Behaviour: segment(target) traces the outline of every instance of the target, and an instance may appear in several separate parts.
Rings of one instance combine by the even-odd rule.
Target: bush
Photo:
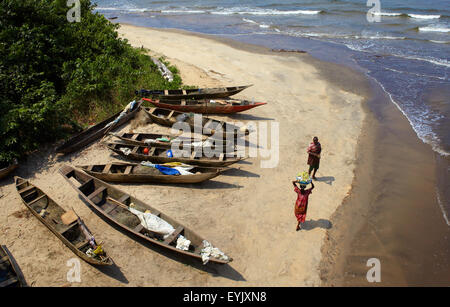
[[[89,0],[81,0],[81,22],[68,23],[66,0],[1,0],[0,8],[0,162],[8,162],[15,158],[21,158],[45,142],[50,142],[63,136],[63,127],[68,125],[75,127],[94,121],[99,121],[122,109],[128,102],[134,99],[134,90],[142,88],[180,88],[182,79],[176,74],[173,82],[169,83],[161,77],[149,56],[145,55],[145,50],[131,47],[125,39],[120,39],[116,30],[120,25],[110,23],[103,15],[92,12],[93,6]]]

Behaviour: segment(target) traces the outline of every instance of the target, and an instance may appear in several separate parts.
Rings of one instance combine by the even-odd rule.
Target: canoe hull
[[[114,146],[123,144],[108,144],[107,147],[111,150],[124,158],[133,160],[138,161],[148,161],[155,164],[160,164],[174,162],[179,162],[187,164],[208,167],[224,167],[229,166],[244,159],[240,158],[232,158],[234,159],[219,161],[221,160],[209,160],[193,159],[181,157],[176,157],[158,156],[148,155],[137,153],[131,153],[126,155],[119,149]]]
[[[225,98],[234,95],[251,86],[252,85],[243,86],[220,88],[207,88],[203,89],[201,88],[197,89],[175,90],[171,90],[165,91],[161,90],[151,91],[145,91],[144,96],[149,96],[157,98],[161,100],[169,100],[192,99],[204,99]]]
[[[20,269],[11,257],[4,246],[0,245],[0,276],[4,276],[4,278],[0,279],[0,288],[5,287],[23,287],[27,285],[23,277],[20,273]]]
[[[7,167],[0,170],[0,180],[7,177],[8,176],[16,169],[19,165],[17,161],[15,161]]]
[[[176,146],[176,148],[193,149],[196,147],[190,144],[201,141],[204,142],[208,140],[208,136],[204,136],[198,139],[193,137],[187,138],[179,136],[175,136],[160,134],[155,134],[135,133],[137,134],[129,133],[123,133],[119,134],[114,134],[114,136],[124,142],[124,143],[141,146],[155,147],[168,148],[172,148],[172,146]],[[211,140],[215,146],[221,146],[225,148],[234,148],[233,142],[226,140]],[[164,142],[146,143],[142,140],[153,138],[153,139],[160,138],[160,137],[173,138],[175,139],[171,142]],[[129,136],[131,135],[135,135],[139,135],[135,138]],[[176,143],[172,142],[176,141]]]
[[[216,177],[221,174],[222,170],[220,169],[214,169],[211,171],[198,174],[186,175],[163,175],[135,174],[113,173],[109,172],[105,173],[98,171],[89,170],[88,167],[90,166],[81,166],[80,168],[86,173],[103,181],[109,182],[124,183],[158,183],[181,184],[199,183]],[[122,167],[126,166],[139,165],[135,164],[124,163]]]
[[[185,123],[191,128],[191,132],[195,133],[197,131],[202,134],[208,136],[215,136],[217,139],[217,134],[222,133],[222,138],[225,139],[235,138],[246,135],[250,133],[246,126],[240,127],[224,122],[204,117],[202,117],[199,123],[196,122],[195,115],[194,118],[183,121]],[[143,108],[143,109],[152,121],[163,126],[172,127],[177,121],[176,117],[181,115],[189,117],[189,113],[181,112],[173,110],[161,108]],[[213,125],[212,129],[209,123]],[[161,115],[167,115],[165,116],[159,116]]]
[[[102,266],[109,265],[113,264],[112,260],[108,258],[110,261],[102,262],[88,256],[84,253],[79,250],[67,239],[61,234],[48,222],[42,217],[34,210],[28,204],[19,194],[20,198],[21,198],[23,203],[36,218],[41,222],[58,238],[75,254],[82,259],[88,263],[94,265]],[[26,180],[15,176],[16,187],[18,186],[17,183],[19,179],[21,180],[28,181]],[[49,202],[53,200],[47,195]],[[36,189],[40,189],[37,186]],[[31,183],[28,184],[32,185]]]
[[[118,112],[107,119],[85,130],[71,138],[62,145],[55,149],[57,153],[68,154],[78,150],[84,147],[101,138],[108,130],[110,128],[105,126],[114,120],[119,116],[121,112]],[[124,124],[133,118],[140,108],[140,103],[131,112],[127,114],[122,118],[119,121],[114,127],[114,129]]]
[[[128,196],[133,203],[144,204],[146,209],[155,214],[158,211],[152,207],[116,188],[84,172],[79,171],[69,166],[65,165],[59,169],[60,173],[87,203],[101,216],[106,220],[133,235],[143,239],[148,242],[165,248],[175,252],[201,260],[201,255],[188,251],[178,249],[174,246],[167,244],[163,242],[149,237],[119,222],[111,215],[111,211],[108,213],[101,207],[92,200],[87,197],[70,179],[72,177],[80,177],[87,181],[92,179],[96,186],[102,186],[106,188],[107,195],[113,194],[117,197],[122,196]],[[197,241],[204,240],[188,228],[183,226],[183,229],[188,232],[189,235],[184,236],[190,240],[193,235]],[[160,217],[173,225],[182,225],[166,215],[159,212]],[[211,257],[210,262],[221,264],[225,264],[233,260],[231,258],[227,261],[222,259],[218,259]]]
[[[200,105],[202,104],[196,105],[182,105],[166,103],[163,101],[151,100],[143,99],[148,101],[157,107],[162,108],[169,109],[181,112],[188,112],[204,114],[231,114],[245,111],[254,108],[258,106],[264,105],[267,103],[258,103],[246,105],[230,105],[232,104],[226,105],[214,104]]]

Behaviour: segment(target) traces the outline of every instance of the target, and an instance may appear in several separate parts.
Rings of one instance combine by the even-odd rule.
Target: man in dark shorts
[[[312,170],[314,170],[312,177],[312,179],[316,180],[316,179],[315,175],[319,167],[320,161],[321,145],[319,142],[317,137],[314,137],[312,143],[308,146],[307,153],[309,154],[307,163],[310,167],[309,168],[308,174],[311,175]]]

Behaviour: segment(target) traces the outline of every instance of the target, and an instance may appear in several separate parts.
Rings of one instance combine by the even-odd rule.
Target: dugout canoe
[[[177,146],[182,146],[185,148],[190,148],[210,146],[213,148],[220,145],[225,147],[234,147],[234,143],[229,140],[217,139],[213,139],[212,137],[202,136],[201,138],[197,139],[193,137],[185,137],[181,135],[160,134],[154,133],[138,133],[124,132],[122,133],[110,133],[110,134],[126,143],[131,144],[142,146],[170,148],[174,145]],[[165,138],[169,140],[169,142],[163,141],[157,141],[162,138]],[[203,144],[199,144],[200,141]]]
[[[90,233],[83,221],[80,219],[70,219],[69,224],[64,223],[66,213],[74,215],[73,211],[67,212],[46,194],[40,189],[32,184],[28,180],[15,176],[16,189],[24,204],[37,219],[41,222],[74,253],[79,257],[90,264],[102,266],[105,265],[113,265],[112,261],[105,252],[101,255],[91,257],[86,254],[88,250],[93,248],[89,242],[92,236],[87,236],[86,231]],[[94,239],[93,243],[97,245]]]
[[[181,128],[172,126],[176,123],[187,123],[192,133],[200,133],[204,135],[215,135],[216,139],[222,133],[222,138],[235,138],[241,136],[247,135],[251,132],[246,125],[241,127],[219,120],[209,118],[200,114],[192,113],[186,113],[173,110],[154,107],[149,108],[143,108],[147,114],[148,114],[152,121],[161,125],[174,128]]]
[[[203,88],[187,89],[165,90],[148,90],[142,89],[139,91],[135,92],[143,97],[152,97],[161,100],[199,99],[206,99],[223,98],[228,97],[234,95],[253,85],[248,85],[246,86],[225,87],[221,88]]]
[[[3,165],[0,165],[0,180],[6,177],[12,173],[19,165],[17,160],[15,158],[12,163],[7,164]]]
[[[143,98],[143,100],[152,104],[157,107],[162,108],[183,112],[189,112],[205,114],[230,114],[244,111],[267,104],[264,102],[253,102],[246,100],[234,99],[230,98],[226,99],[218,99],[184,100],[154,100],[146,98]]]
[[[194,174],[190,175],[166,175],[161,173],[156,169],[138,164],[134,163],[128,163],[114,162],[114,163],[94,165],[76,166],[90,175],[107,182],[132,183],[199,183],[216,177],[226,170],[222,168],[200,167],[197,166],[188,171]],[[148,172],[145,171],[147,168]],[[151,170],[155,172],[150,172]]]
[[[103,121],[85,130],[74,136],[68,140],[62,145],[56,148],[56,153],[68,154],[78,150],[87,145],[99,139],[111,130],[116,128],[124,124],[134,117],[140,108],[141,101],[139,101],[134,108],[123,117],[115,124],[112,126],[106,126],[112,122],[117,118],[118,118],[122,111],[115,114]]]
[[[178,253],[198,259],[202,260],[203,238],[189,228],[153,207],[134,197],[98,179],[68,165],[65,165],[59,169],[60,173],[88,204],[101,216],[111,223],[116,225],[129,233],[149,242]],[[129,211],[130,204],[134,204],[134,208],[142,212],[148,211],[170,224],[175,229],[169,236],[165,238],[159,233],[144,228],[137,216]],[[176,248],[177,241],[179,234],[191,241],[188,250],[183,250]],[[211,257],[209,261],[221,264],[229,263],[232,258],[222,259]]]
[[[20,271],[16,263],[12,259],[4,246],[0,245],[0,288],[5,287],[22,287],[26,286],[25,280],[23,278],[19,273]]]
[[[245,159],[237,156],[239,155],[235,152],[229,152],[229,153],[199,150],[182,150],[172,151],[173,157],[168,157],[169,148],[149,147],[129,144],[117,143],[108,143],[107,146],[110,150],[127,159],[142,161],[148,161],[156,164],[160,164],[172,162],[180,162],[191,165],[210,167],[224,167]],[[143,153],[146,148],[149,150],[148,154]]]

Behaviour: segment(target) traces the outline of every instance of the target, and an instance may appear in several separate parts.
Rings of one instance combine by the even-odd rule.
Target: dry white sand
[[[321,258],[321,249],[326,229],[332,226],[328,220],[351,188],[357,140],[361,130],[364,114],[361,105],[364,96],[346,91],[321,78],[309,55],[270,53],[257,53],[228,45],[216,40],[181,33],[122,25],[119,31],[132,45],[149,48],[152,55],[165,55],[169,61],[180,69],[184,83],[204,87],[255,84],[236,97],[268,102],[267,105],[234,116],[228,121],[279,122],[279,162],[275,168],[261,168],[262,157],[252,158],[234,166],[240,169],[202,184],[185,186],[153,185],[116,185],[121,189],[159,209],[197,232],[235,259],[229,266],[210,266],[168,254],[147,244],[141,244],[107,224],[79,199],[77,194],[57,171],[63,162],[75,165],[102,163],[115,160],[103,145],[97,142],[83,150],[63,158],[54,155],[54,147],[45,149],[31,156],[15,174],[29,179],[67,209],[73,207],[95,234],[97,239],[105,241],[105,248],[118,266],[101,270],[81,261],[81,283],[67,283],[66,275],[70,268],[65,263],[76,256],[36,219],[28,214],[18,196],[11,178],[1,182],[0,230],[2,243],[9,248],[22,270],[28,283],[37,286],[297,286],[320,284],[318,268]],[[313,136],[318,136],[323,148],[322,158],[315,189],[311,196],[307,220],[302,231],[295,232],[296,221],[293,210],[296,197],[291,182],[299,171],[308,170],[306,149]],[[142,126],[133,121],[119,131],[159,131],[166,132],[170,129],[150,124]]]

